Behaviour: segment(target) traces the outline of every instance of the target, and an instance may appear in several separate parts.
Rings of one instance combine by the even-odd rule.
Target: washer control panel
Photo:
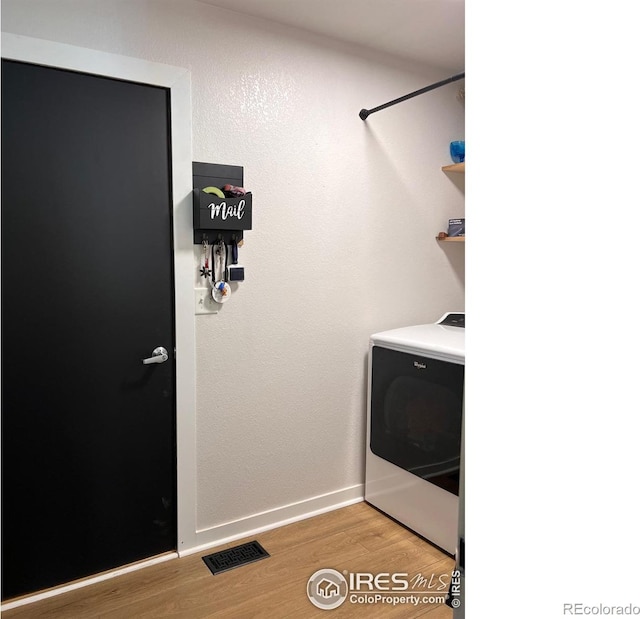
[[[465,313],[448,313],[436,324],[465,328]]]

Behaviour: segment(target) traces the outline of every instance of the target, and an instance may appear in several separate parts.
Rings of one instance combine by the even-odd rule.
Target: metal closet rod
[[[391,101],[376,107],[369,110],[363,108],[359,113],[360,118],[364,121],[371,114],[386,108],[402,102],[419,95],[438,88],[445,85],[464,78],[465,74],[464,72],[438,82],[406,95]]]

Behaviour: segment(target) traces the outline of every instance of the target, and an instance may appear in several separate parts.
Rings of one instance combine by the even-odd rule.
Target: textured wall
[[[361,107],[373,107],[449,75],[278,25],[191,1],[165,0],[2,0],[2,30],[189,68],[192,79],[193,160],[245,166],[245,185],[254,195],[254,230],[247,232],[239,260],[246,268],[246,278],[217,315],[197,316],[197,389],[198,529],[203,529],[362,483],[363,475],[368,334],[398,326],[435,321],[444,311],[464,309],[464,246],[440,246],[433,237],[446,227],[447,218],[464,216],[464,179],[444,175],[439,168],[448,162],[448,141],[464,136],[464,108],[456,98],[459,82],[371,116],[365,124],[356,116]]]

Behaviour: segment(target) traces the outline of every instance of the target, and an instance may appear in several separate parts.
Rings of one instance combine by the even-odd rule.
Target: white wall
[[[464,310],[464,247],[440,245],[433,239],[451,217],[464,216],[464,179],[445,175],[439,168],[449,162],[448,141],[464,137],[464,106],[456,98],[460,81],[371,116],[364,124],[357,113],[449,76],[452,72],[418,66],[296,30],[189,0],[2,0],[2,30],[184,67],[192,72],[193,160],[245,166],[245,185],[254,196],[254,228],[246,234],[239,261],[246,267],[246,278],[217,315],[197,316],[197,524],[201,541],[211,541],[258,522],[250,519],[233,527],[221,526],[275,509],[272,520],[319,506],[311,498],[335,492],[329,502],[357,495],[363,480],[367,335],[398,326],[434,321],[447,310]],[[306,501],[292,511],[279,508]]]

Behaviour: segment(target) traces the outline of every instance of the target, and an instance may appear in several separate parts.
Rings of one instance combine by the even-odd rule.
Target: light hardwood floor
[[[235,619],[263,618],[284,619],[289,618],[340,617],[452,619],[452,609],[442,604],[397,604],[353,604],[347,599],[339,608],[329,611],[318,609],[311,604],[306,595],[307,581],[314,572],[323,568],[332,568],[342,572],[401,572],[424,577],[446,575],[447,583],[455,562],[450,557],[365,503],[354,505],[209,550],[199,554],[171,560],[58,596],[3,612],[3,619],[36,618],[67,619],[86,618],[115,619],[162,618],[166,617],[192,619],[214,617]],[[215,575],[210,572],[201,557],[254,539],[258,540],[271,557]],[[432,591],[432,595],[444,595],[446,591]]]

